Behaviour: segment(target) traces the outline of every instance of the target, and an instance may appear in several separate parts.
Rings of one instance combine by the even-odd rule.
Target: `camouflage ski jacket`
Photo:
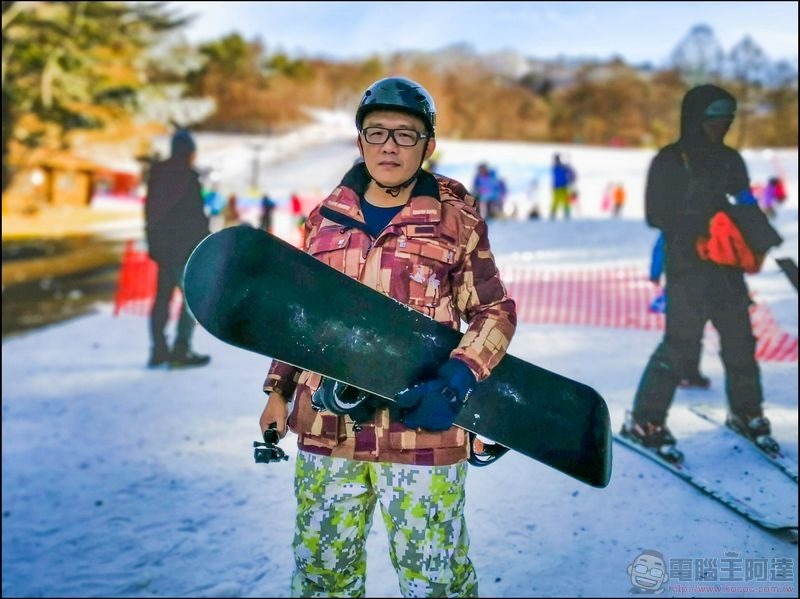
[[[325,263],[373,288],[402,302],[442,323],[459,330],[462,319],[468,326],[459,345],[450,355],[465,362],[479,381],[485,379],[505,354],[516,327],[515,305],[500,279],[489,245],[486,223],[478,216],[474,200],[459,182],[422,171],[413,191],[411,199],[374,240],[364,229],[364,220],[360,210],[360,198],[369,181],[364,165],[356,165],[344,178],[340,186],[311,213],[306,223],[306,251]],[[441,433],[409,428],[390,418],[387,408],[378,410],[373,420],[354,433],[351,418],[311,409],[311,396],[320,383],[320,376],[274,361],[264,384],[264,392],[278,391],[286,399],[295,397],[288,425],[299,437],[299,448],[314,453],[360,460],[427,465],[453,464],[469,456],[467,432],[455,426]]]

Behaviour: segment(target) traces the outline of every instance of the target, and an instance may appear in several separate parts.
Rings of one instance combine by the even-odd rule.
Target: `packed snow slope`
[[[278,464],[255,464],[251,452],[265,398],[260,389],[271,360],[223,344],[198,327],[194,347],[213,356],[210,366],[194,370],[152,371],[145,368],[149,343],[146,317],[128,313],[113,317],[111,305],[99,305],[94,314],[3,341],[2,375],[2,596],[262,597],[289,596],[292,566],[294,436],[281,441],[292,459]],[[615,444],[612,480],[606,489],[594,489],[513,451],[488,468],[469,470],[466,510],[473,558],[483,596],[528,597],[625,596],[632,587],[628,568],[644,549],[662,552],[672,576],[663,586],[665,596],[796,596],[797,536],[768,533],[631,451]],[[563,146],[441,140],[440,170],[469,184],[477,162],[487,161],[508,179],[510,202],[530,207],[537,201],[546,217],[550,191],[547,167],[554,151],[564,152],[577,171],[581,206],[572,220],[510,220],[490,222],[491,246],[502,271],[518,267],[555,273],[599,269],[639,268],[644,282],[656,232],[643,223],[642,193],[651,151]],[[647,360],[662,336],[659,329],[521,322],[510,348],[511,354],[594,386],[606,399],[615,431],[621,424]],[[725,409],[724,377],[713,329],[708,329],[701,368],[713,380],[710,391],[678,391],[669,422],[692,466],[771,513],[797,515],[797,486],[752,451],[688,411],[689,404],[701,402]],[[357,156],[351,135],[342,126],[342,134],[319,139],[279,138],[285,146],[262,164],[261,180],[274,182],[274,195],[325,193]],[[797,360],[761,362],[766,409],[778,441],[796,464],[798,452]],[[788,182],[789,199],[774,222],[786,241],[770,255],[797,257],[797,151],[752,151],[744,154],[754,181],[780,172]],[[747,278],[755,301],[768,309],[781,331],[797,337],[797,294],[769,257],[761,273]],[[381,520],[377,517],[368,539],[367,591],[370,596],[400,597]],[[199,156],[218,168],[222,183],[232,187],[241,179],[245,142],[237,138],[199,136]],[[629,197],[621,218],[612,218],[600,209],[603,190],[611,180],[624,183]],[[694,566],[705,564],[706,576]]]

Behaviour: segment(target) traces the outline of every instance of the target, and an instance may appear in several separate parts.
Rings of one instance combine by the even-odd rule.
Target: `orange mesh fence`
[[[158,265],[150,259],[146,251],[137,250],[133,241],[128,241],[123,253],[113,311],[115,317],[123,312],[138,315],[149,315],[153,305],[157,287]],[[171,299],[169,311],[170,319],[175,320],[178,316],[183,298],[180,290],[176,289]]]

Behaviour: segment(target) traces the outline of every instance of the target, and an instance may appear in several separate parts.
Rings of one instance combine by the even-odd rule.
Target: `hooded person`
[[[170,157],[153,165],[150,172],[145,203],[146,236],[149,256],[158,265],[157,290],[150,317],[151,350],[148,366],[152,368],[168,365],[172,367],[201,366],[210,362],[209,356],[198,354],[191,350],[191,339],[196,324],[184,301],[181,307],[174,342],[170,349],[165,332],[168,320],[170,301],[176,288],[181,288],[184,266],[191,252],[209,232],[209,222],[204,210],[204,202],[198,173],[193,167],[197,145],[187,129],[179,129],[172,135]]]
[[[715,85],[702,85],[687,91],[682,103],[679,139],[658,151],[649,168],[645,194],[646,218],[649,225],[662,231],[664,238],[667,306],[665,335],[650,358],[635,394],[632,410],[627,414],[621,434],[651,449],[669,461],[680,464],[684,456],[676,447],[676,440],[666,425],[667,415],[678,383],[694,370],[706,322],[712,322],[719,334],[728,406],[727,424],[751,439],[763,450],[773,453],[779,450],[762,406],[764,400],[749,313],[750,299],[744,275],[749,263],[723,264],[713,260],[704,249],[720,229],[719,222],[731,214],[732,199],[742,207],[754,204],[747,170],[740,153],[722,142],[735,117],[736,101],[730,93]],[[724,239],[716,237],[717,245],[723,246],[742,232],[730,226]]]

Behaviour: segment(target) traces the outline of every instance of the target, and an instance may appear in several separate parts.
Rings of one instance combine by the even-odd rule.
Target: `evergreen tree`
[[[147,85],[145,50],[157,41],[158,34],[185,25],[189,18],[177,16],[162,2],[139,3],[90,1],[38,2],[2,1],[2,166],[2,190],[7,189],[13,174],[8,158],[12,144],[30,148],[46,145],[68,147],[70,131],[102,127],[113,120],[135,113],[137,106],[137,92]]]

